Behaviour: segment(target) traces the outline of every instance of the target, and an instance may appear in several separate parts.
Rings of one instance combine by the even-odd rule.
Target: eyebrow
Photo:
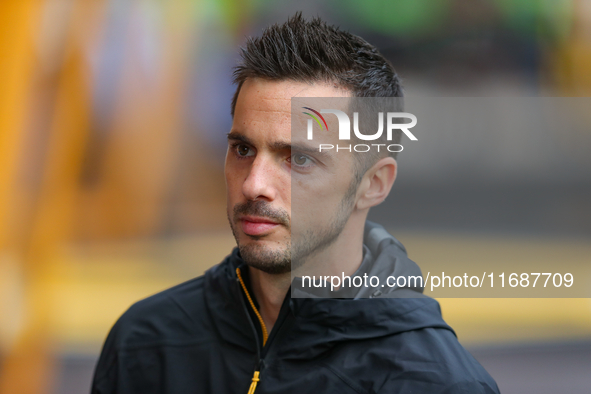
[[[281,141],[277,141],[269,144],[270,148],[275,151],[286,150],[294,150],[298,152],[313,154],[319,154],[323,156],[330,154],[326,151],[324,152],[320,152],[319,149],[308,146],[304,144],[293,144],[289,142]],[[228,140],[234,140],[241,141],[247,144],[251,145],[255,145],[253,141],[239,132],[233,131],[227,134]]]
[[[252,141],[247,137],[235,131],[232,131],[227,134],[227,139],[230,140],[236,140],[241,141],[245,143],[250,145],[254,145]]]

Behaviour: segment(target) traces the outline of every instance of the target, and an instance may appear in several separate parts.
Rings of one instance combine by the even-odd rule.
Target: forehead
[[[291,120],[291,98],[296,97],[349,97],[350,93],[346,90],[339,88],[327,83],[310,83],[291,81],[271,81],[259,78],[249,78],[243,83],[237,99],[233,123],[232,132],[245,133],[251,138],[280,139],[290,142]]]

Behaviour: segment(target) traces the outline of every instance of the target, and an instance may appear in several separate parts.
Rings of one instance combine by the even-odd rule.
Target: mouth
[[[251,216],[243,216],[239,218],[243,232],[247,235],[254,236],[259,236],[264,235],[268,233],[280,224],[268,218],[263,217]]]

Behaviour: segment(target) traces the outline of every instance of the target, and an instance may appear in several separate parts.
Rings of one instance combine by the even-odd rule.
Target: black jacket
[[[204,275],[136,303],[121,317],[110,332],[97,365],[92,387],[92,394],[128,393],[133,394],[166,393],[170,394],[203,393],[223,394],[227,393],[248,394],[254,371],[261,371],[255,394],[274,393],[499,393],[497,385],[479,363],[459,344],[453,331],[443,320],[437,301],[420,294],[401,289],[382,293],[372,293],[370,298],[344,299],[316,298],[292,298],[289,292],[264,348],[260,326],[237,278],[236,267],[248,274],[236,248],[222,263],[210,269]],[[378,226],[369,223],[366,227],[364,270],[385,274],[416,273],[418,268],[407,256],[402,245]]]

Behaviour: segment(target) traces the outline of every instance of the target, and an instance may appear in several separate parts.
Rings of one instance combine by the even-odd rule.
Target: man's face
[[[225,172],[227,191],[227,215],[242,257],[249,265],[265,272],[277,274],[289,272],[292,260],[303,261],[313,254],[330,246],[342,231],[354,206],[355,188],[351,187],[353,176],[353,155],[328,153],[319,154],[313,144],[308,146],[303,138],[292,141],[291,128],[291,97],[347,97],[348,93],[326,84],[310,84],[288,81],[271,81],[254,78],[245,81],[238,96],[232,129],[228,136],[228,149],[226,157]],[[330,144],[335,136],[325,135],[326,142]]]

